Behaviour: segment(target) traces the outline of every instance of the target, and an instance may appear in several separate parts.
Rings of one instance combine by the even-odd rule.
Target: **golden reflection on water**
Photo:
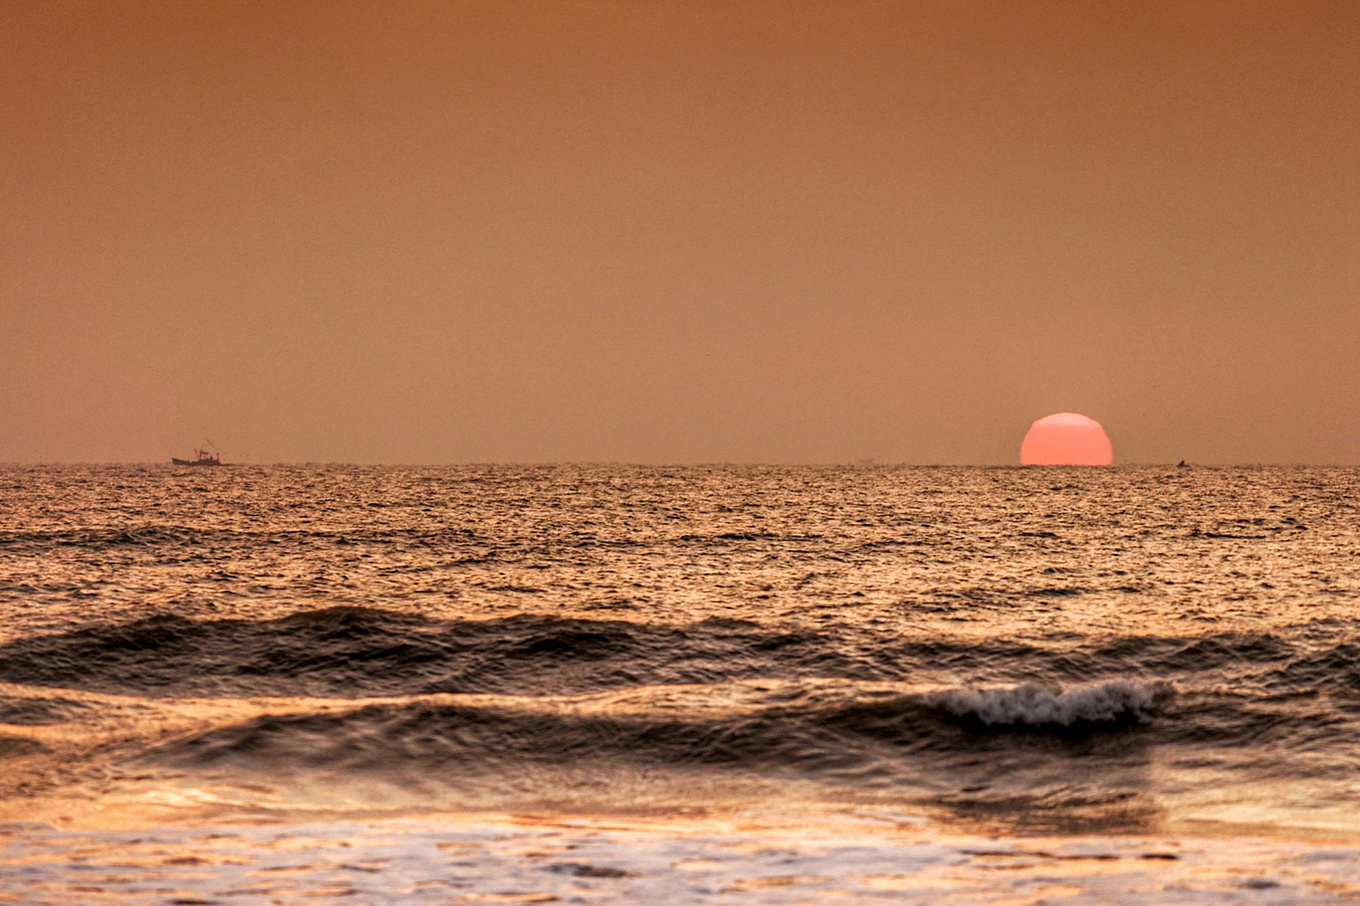
[[[279,885],[302,879],[325,897],[357,886],[327,873],[398,872],[406,849],[427,853],[413,874],[463,858],[522,877],[526,889],[447,888],[453,898],[592,896],[659,874],[656,865],[572,867],[575,849],[613,833],[656,855],[674,880],[711,875],[736,896],[850,896],[821,854],[850,844],[862,817],[878,850],[995,834],[1003,854],[960,844],[915,874],[862,865],[854,890],[932,883],[941,903],[996,887],[1018,902],[1074,896],[1067,874],[1093,890],[1106,875],[1137,885],[1159,860],[1129,853],[1179,835],[1214,843],[1160,865],[1187,886],[1247,884],[1214,851],[1258,851],[1231,836],[1274,835],[1267,862],[1297,840],[1356,842],[1352,723],[1357,473],[1336,470],[1044,471],[580,468],[257,473],[229,493],[189,492],[157,475],[81,473],[91,499],[75,506],[56,472],[5,530],[0,588],[56,589],[34,608],[26,591],[9,591],[0,691],[0,820],[39,821],[83,833],[110,889],[160,870],[130,838],[95,834],[132,828],[163,841],[166,873],[240,869]],[[914,695],[1034,686],[1052,703],[1088,679],[1176,684],[1163,713],[1131,713],[1070,734],[1064,721],[980,726],[977,711],[920,715]],[[11,833],[8,859],[68,851],[76,838],[36,829]],[[357,824],[413,814],[430,816],[430,827]],[[240,828],[186,844],[189,824]],[[751,873],[783,845],[797,864]],[[544,864],[566,865],[556,887],[533,874]],[[162,514],[156,524],[127,525],[127,511]],[[289,821],[322,827],[306,834],[270,830]],[[313,483],[304,494],[289,487],[300,473]],[[1079,853],[1074,833],[1100,851]],[[102,480],[124,489],[99,497]]]

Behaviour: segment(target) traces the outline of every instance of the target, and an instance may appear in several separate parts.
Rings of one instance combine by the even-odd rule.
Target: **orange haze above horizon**
[[[1040,412],[1098,412],[1127,462],[1360,462],[1360,3],[1225,0],[1116,4],[1041,0],[540,2],[108,0],[7,0],[0,17],[0,461],[169,461],[212,439],[225,460],[418,463],[584,461],[1014,463],[1017,434]]]

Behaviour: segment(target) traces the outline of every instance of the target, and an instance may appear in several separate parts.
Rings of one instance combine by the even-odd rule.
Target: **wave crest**
[[[922,696],[925,704],[963,720],[991,726],[1068,727],[1078,724],[1146,723],[1174,694],[1173,686],[1165,682],[1143,683],[1126,680],[1114,680],[1064,689],[1032,683],[1012,687],[947,689]]]

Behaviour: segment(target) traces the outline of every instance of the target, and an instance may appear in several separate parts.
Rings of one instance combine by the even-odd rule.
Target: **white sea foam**
[[[1125,680],[1114,680],[1096,684],[1077,686],[1065,690],[1036,684],[1025,684],[1014,687],[949,689],[927,694],[924,698],[928,704],[961,718],[974,718],[988,725],[1067,726],[1080,722],[1105,723],[1132,719],[1145,723],[1155,710],[1174,693],[1167,683],[1142,683]]]
[[[1145,904],[1349,903],[1360,886],[1360,849],[1352,845],[1313,847],[1293,841],[1082,836],[1043,839],[944,835],[897,822],[813,820],[667,820],[651,825],[549,816],[540,824],[518,816],[497,823],[413,822],[216,828],[67,833],[36,826],[6,825],[0,838],[0,894],[30,902],[143,901],[192,892],[193,902],[244,899],[294,902],[316,897],[363,902],[528,902],[739,904],[758,906],[817,901],[842,904],[1020,902]]]

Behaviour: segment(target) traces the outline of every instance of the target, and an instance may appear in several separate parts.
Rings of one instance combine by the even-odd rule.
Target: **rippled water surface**
[[[85,828],[549,810],[554,814],[908,816],[953,833],[1160,834],[1182,832],[1352,838],[1360,824],[1360,471],[1340,469],[1078,469],[643,467],[610,466],[394,468],[246,466],[200,469],[149,466],[0,468],[0,818]]]

